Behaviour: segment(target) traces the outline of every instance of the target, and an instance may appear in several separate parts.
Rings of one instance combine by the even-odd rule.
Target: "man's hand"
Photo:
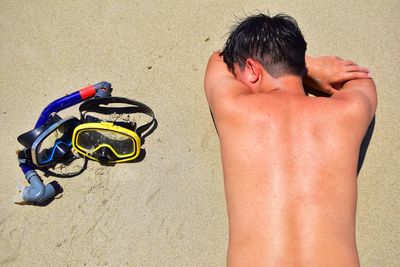
[[[304,84],[308,86],[328,94],[331,95],[340,90],[345,82],[355,79],[372,78],[367,68],[359,66],[351,60],[344,60],[338,57],[332,56],[322,56],[318,57],[306,56],[307,74],[303,80]]]

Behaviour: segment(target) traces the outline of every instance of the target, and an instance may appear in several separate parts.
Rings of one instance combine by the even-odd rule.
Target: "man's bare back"
[[[332,263],[336,266],[354,266],[357,261],[354,236],[354,227],[356,196],[356,170],[361,133],[351,128],[351,121],[343,123],[345,114],[332,114],[332,110],[339,110],[326,99],[284,96],[279,92],[265,94],[265,105],[262,109],[237,103],[232,103],[233,112],[229,114],[214,114],[220,138],[226,188],[226,194],[230,224],[230,240],[229,255],[232,261],[238,261],[237,266],[260,266],[262,260],[272,266],[287,266],[291,263],[298,266],[330,266],[326,263]],[[255,260],[255,262],[241,262],[242,255],[246,255],[244,261]],[[252,259],[246,257],[252,253],[256,257]],[[345,264],[338,265],[338,258]],[[247,112],[240,112],[242,108]]]
[[[273,79],[257,61],[251,60],[249,70],[235,67],[233,76],[217,53],[210,58],[205,80],[206,95],[214,118],[220,141],[229,221],[229,231],[228,266],[359,266],[355,238],[355,217],[357,193],[356,173],[360,145],[376,106],[376,97],[372,80],[367,79],[349,81],[338,77],[323,78],[330,70],[319,71],[317,67],[329,59],[314,61],[309,57],[310,68],[314,67],[320,85],[333,81],[347,81],[338,91],[329,86],[329,90],[335,90],[331,97],[310,97],[305,95],[301,78],[290,75]],[[366,77],[367,71],[360,67],[352,72],[354,78]],[[366,87],[368,92],[366,96],[358,95]],[[337,69],[337,73],[343,76],[348,72]],[[254,84],[251,79],[252,73],[256,79]],[[368,97],[375,98],[375,103],[371,102]]]

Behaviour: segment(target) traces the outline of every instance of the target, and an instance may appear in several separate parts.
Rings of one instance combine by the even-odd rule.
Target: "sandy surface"
[[[286,1],[191,1],[66,1],[62,4],[56,1],[0,1],[0,80],[1,84],[0,143],[4,151],[0,155],[0,266],[224,266],[227,241],[227,222],[218,142],[203,94],[203,74],[209,54],[222,46],[230,26],[235,20],[255,11],[286,12],[297,19],[308,42],[310,55],[336,54],[371,67],[380,94],[375,132],[359,180],[359,195],[357,225],[359,253],[363,266],[398,266],[399,252],[399,167],[400,145],[399,138],[400,116],[399,108],[400,52],[400,1],[297,1],[290,4]],[[32,128],[43,107],[56,98],[103,79],[112,82],[115,95],[137,99],[152,106],[160,126],[146,141],[147,156],[143,162],[106,167],[90,161],[88,171],[73,179],[56,179],[65,188],[64,196],[45,207],[19,206],[12,203],[16,184],[23,176],[17,164],[15,150],[20,147],[16,140],[17,135]],[[76,108],[65,113],[74,114]]]

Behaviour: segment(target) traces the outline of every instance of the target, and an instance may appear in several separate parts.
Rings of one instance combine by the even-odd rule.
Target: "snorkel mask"
[[[25,148],[22,152],[24,158],[30,161],[34,165],[38,167],[42,167],[55,164],[61,162],[71,156],[72,138],[73,129],[81,122],[76,118],[71,116],[64,119],[55,114],[43,125],[19,136],[17,139]]]
[[[140,102],[126,98],[120,97],[108,97],[110,98],[92,99],[85,102],[80,106],[81,119],[83,123],[79,125],[74,129],[72,137],[72,146],[80,155],[103,164],[111,164],[132,161],[140,156],[141,146],[144,142],[144,138],[152,132],[156,126],[155,116],[152,110],[146,105]],[[135,121],[131,120],[130,114],[146,114],[151,120],[138,127]],[[97,117],[90,115],[92,113],[99,115],[106,115],[114,118],[105,121]],[[121,119],[121,116],[128,115],[128,119]]]
[[[21,191],[20,198],[15,200],[15,203],[22,204],[27,202],[44,203],[63,191],[61,187],[54,181],[45,185],[36,171],[41,169],[45,174],[60,177],[72,177],[81,173],[85,170],[88,158],[104,164],[112,164],[136,160],[140,156],[145,137],[155,130],[157,123],[153,111],[146,105],[137,101],[120,97],[111,97],[112,85],[106,82],[101,82],[60,98],[49,104],[42,112],[33,130],[20,135],[17,139],[25,147],[18,152],[19,165],[30,185],[25,187]],[[74,154],[82,155],[85,163],[79,171],[68,173],[55,173],[49,169],[54,167],[61,162],[65,166],[80,157]],[[79,108],[81,118],[79,119],[71,116],[63,119],[56,113],[62,110],[82,102]],[[137,127],[138,122],[143,120],[134,120],[129,116],[136,116],[136,114],[146,114],[149,119]],[[102,119],[101,116],[109,116],[109,119]],[[97,116],[88,115],[93,113]]]
[[[41,113],[34,129],[20,135],[17,139],[25,148],[18,152],[18,157],[19,165],[25,175],[25,179],[29,182],[30,185],[22,189],[21,198],[14,201],[20,204],[25,202],[42,203],[58,194],[62,189],[55,181],[45,185],[36,171],[40,170],[47,174],[59,177],[71,177],[80,174],[86,166],[86,162],[80,171],[66,174],[57,174],[48,169],[59,163],[76,158],[71,152],[72,146],[72,136],[74,128],[82,122],[76,118],[72,117],[68,117],[64,119],[57,115],[58,112],[82,102],[93,97],[109,97],[112,91],[111,84],[107,82],[100,82],[89,86],[51,102]]]

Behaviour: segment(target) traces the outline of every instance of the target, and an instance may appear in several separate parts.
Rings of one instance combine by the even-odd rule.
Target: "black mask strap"
[[[154,131],[157,125],[157,122],[154,113],[151,108],[144,104],[138,101],[122,97],[108,97],[106,98],[94,98],[86,101],[80,105],[79,109],[81,116],[82,121],[86,122],[87,113],[92,112],[106,115],[117,114],[127,114],[142,113],[148,115],[153,119],[151,121],[141,126],[137,127],[136,132],[141,138],[143,143],[145,138]],[[131,105],[122,107],[108,106],[110,104],[126,104]]]

